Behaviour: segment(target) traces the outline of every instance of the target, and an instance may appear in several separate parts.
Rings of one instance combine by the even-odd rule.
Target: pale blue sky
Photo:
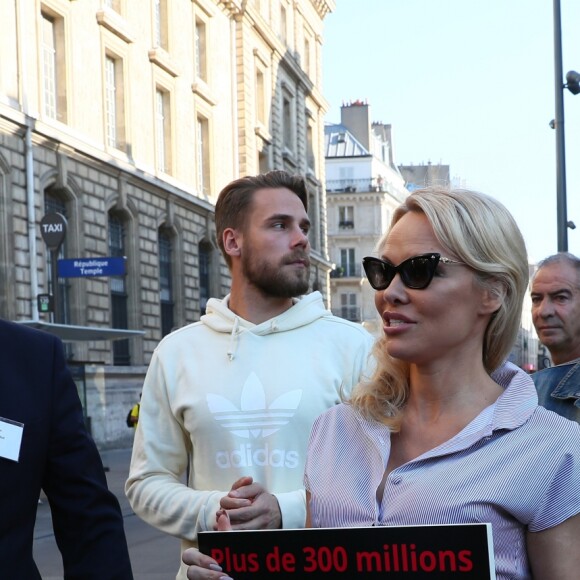
[[[452,176],[461,178],[464,186],[485,192],[502,201],[514,215],[525,237],[531,263],[557,251],[556,196],[556,156],[555,133],[548,125],[555,112],[553,17],[553,0],[337,0],[336,10],[325,19],[323,54],[323,92],[330,105],[326,121],[339,122],[341,103],[358,99],[367,100],[371,108],[372,120],[393,124],[396,161],[400,164],[441,163],[450,165]],[[580,257],[580,97],[564,90],[567,178],[568,219],[576,222],[577,230],[568,230],[568,249]],[[572,69],[580,72],[580,0],[561,0],[562,22],[563,74]]]

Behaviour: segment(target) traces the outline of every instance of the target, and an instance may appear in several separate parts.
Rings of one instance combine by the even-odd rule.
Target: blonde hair
[[[524,240],[514,218],[500,202],[486,195],[473,191],[432,187],[413,192],[395,211],[389,229],[393,227],[406,213],[415,212],[424,214],[431,225],[436,237],[444,248],[470,267],[474,272],[476,284],[502,296],[500,308],[492,315],[485,332],[482,356],[482,362],[487,372],[491,374],[507,357],[515,341],[520,325],[523,300],[529,277],[527,255]],[[396,432],[400,426],[400,412],[406,402],[409,391],[409,364],[389,356],[386,349],[386,338],[382,337],[375,344],[373,353],[377,362],[376,370],[368,382],[360,383],[353,392],[350,403],[367,417],[383,422]],[[379,242],[379,249],[383,246],[387,237],[388,231]]]

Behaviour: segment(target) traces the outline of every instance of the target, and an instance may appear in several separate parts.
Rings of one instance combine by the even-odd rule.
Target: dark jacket
[[[540,405],[580,424],[580,361],[575,360],[542,370],[531,375],[537,390]]]
[[[63,558],[65,580],[131,580],[132,575],[122,516],[117,498],[108,490],[103,467],[98,451],[84,424],[82,409],[76,387],[66,366],[61,342],[55,336],[0,320],[0,418],[24,424],[18,462],[0,456],[0,578],[8,580],[33,580],[41,578],[33,559],[33,536],[39,496],[42,488],[49,501],[56,541]]]

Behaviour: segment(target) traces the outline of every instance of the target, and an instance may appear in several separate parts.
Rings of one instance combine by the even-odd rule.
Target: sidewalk
[[[124,492],[124,485],[127,478],[131,454],[131,449],[102,451],[101,455],[106,472],[109,489],[115,494],[119,502],[124,520],[125,529],[135,580],[174,580],[180,561],[180,544],[179,540],[161,532],[144,522],[133,513]],[[34,537],[34,556],[43,580],[63,580],[61,557],[53,535],[50,511],[46,498],[42,495],[38,509]]]

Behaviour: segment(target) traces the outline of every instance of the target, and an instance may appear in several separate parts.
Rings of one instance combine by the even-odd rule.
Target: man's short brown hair
[[[229,267],[231,267],[231,258],[225,251],[223,240],[223,233],[226,228],[242,229],[247,219],[254,193],[261,189],[275,189],[286,188],[297,195],[307,211],[308,198],[304,178],[299,175],[294,175],[282,170],[275,170],[264,174],[242,177],[231,182],[223,188],[218,197],[215,209],[216,234],[219,247]]]

